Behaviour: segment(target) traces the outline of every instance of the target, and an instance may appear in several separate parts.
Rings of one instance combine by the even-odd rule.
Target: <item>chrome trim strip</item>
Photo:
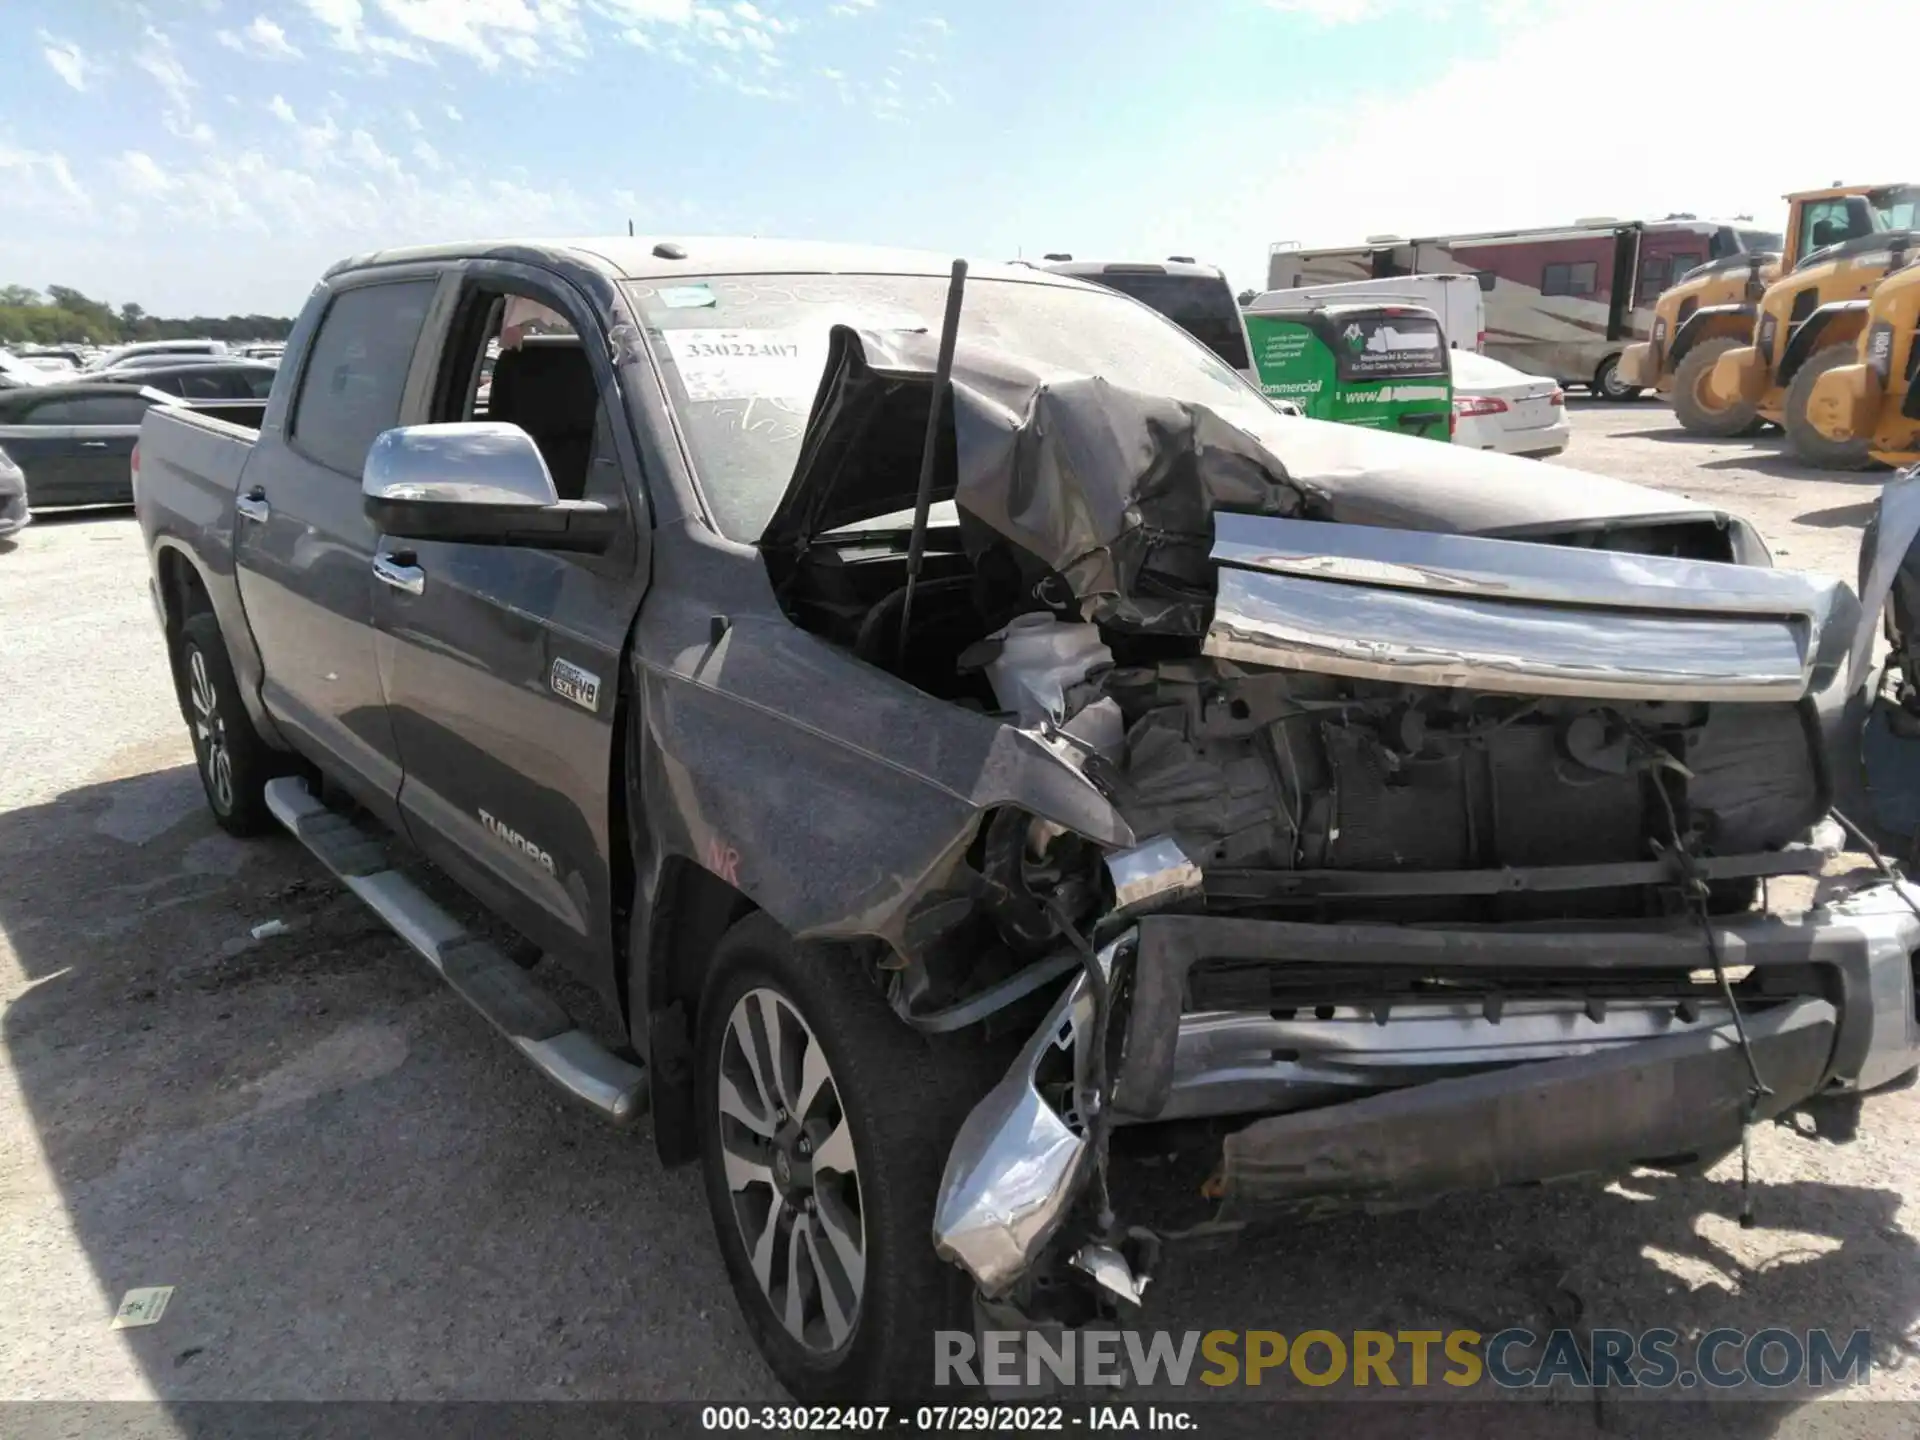
[[[1660,700],[1793,701],[1807,693],[1812,677],[1813,646],[1806,617],[1727,616],[1578,611],[1541,604],[1521,604],[1225,568],[1220,569],[1215,617],[1202,648],[1213,657],[1259,665],[1406,683],[1535,695]]]

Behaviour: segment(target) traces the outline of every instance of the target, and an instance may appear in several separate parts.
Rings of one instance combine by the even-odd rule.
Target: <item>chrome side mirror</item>
[[[362,481],[364,511],[382,534],[390,537],[595,552],[605,551],[618,530],[619,515],[596,501],[560,501],[547,466],[533,438],[516,424],[488,421],[404,426],[382,432],[369,450]]]

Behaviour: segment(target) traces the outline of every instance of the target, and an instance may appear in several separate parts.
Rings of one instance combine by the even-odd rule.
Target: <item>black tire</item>
[[[1808,411],[1814,385],[1821,374],[1836,367],[1857,363],[1857,346],[1849,342],[1825,347],[1807,359],[1789,384],[1784,405],[1784,426],[1790,448],[1797,457],[1810,464],[1829,470],[1856,471],[1872,468],[1875,464],[1869,452],[1870,437],[1862,436],[1846,442],[1836,442],[1821,434],[1808,418]]]
[[[1717,359],[1728,351],[1746,345],[1748,340],[1733,336],[1719,336],[1702,341],[1690,349],[1676,370],[1673,398],[1675,416],[1689,433],[1716,438],[1739,438],[1757,433],[1764,423],[1759,416],[1756,405],[1743,401],[1724,407],[1715,406],[1706,397],[1706,383]]]
[[[218,824],[231,834],[244,837],[264,833],[274,822],[262,795],[266,781],[287,772],[288,762],[259,736],[247,714],[218,623],[209,612],[190,616],[181,626],[174,648],[175,677],[181,705],[195,749],[196,765],[209,806]]]
[[[960,1270],[937,1259],[930,1238],[939,1183],[952,1136],[987,1083],[977,1057],[935,1048],[901,1022],[869,979],[845,956],[829,951],[800,952],[773,921],[758,913],[736,922],[717,949],[697,1016],[695,1107],[710,1214],[735,1295],[762,1355],[786,1390],[805,1403],[894,1403],[932,1392],[935,1330],[971,1329],[970,1283]],[[807,1115],[788,1121],[813,1137],[818,1150],[787,1146],[790,1169],[752,1131],[721,1104],[723,1074],[750,1103],[754,1078],[743,1073],[733,1023],[735,1009],[761,1016],[769,993],[786,1043],[801,1040],[800,1056],[818,1043],[830,1072]],[[813,1283],[798,1286],[820,1315],[808,1317],[797,1340],[782,1319],[789,1275],[800,1226],[810,1226],[806,1252],[832,1254],[827,1215],[858,1220],[863,1279],[844,1339],[834,1346],[821,1293],[850,1268],[813,1261]],[[823,1164],[796,1208],[782,1208],[780,1183],[797,1182],[803,1153],[825,1157],[836,1114],[849,1131],[856,1179],[850,1195],[845,1174]],[[757,1232],[782,1302],[756,1278],[747,1234]],[[729,1148],[741,1174],[765,1168],[768,1179],[743,1181],[738,1208],[728,1174]],[[798,1016],[808,1034],[792,1030],[780,1001]],[[812,1237],[830,1242],[815,1252]]]
[[[1609,401],[1622,402],[1634,400],[1642,394],[1642,387],[1629,385],[1620,379],[1618,372],[1619,356],[1608,356],[1598,368],[1592,382],[1592,391],[1598,397]]]

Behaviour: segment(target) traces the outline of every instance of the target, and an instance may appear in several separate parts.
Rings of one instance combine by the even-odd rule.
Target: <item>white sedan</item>
[[[1475,352],[1457,348],[1449,352],[1452,361],[1454,429],[1452,443],[1473,448],[1536,457],[1556,454],[1564,450],[1571,439],[1563,389],[1551,378],[1532,375]]]

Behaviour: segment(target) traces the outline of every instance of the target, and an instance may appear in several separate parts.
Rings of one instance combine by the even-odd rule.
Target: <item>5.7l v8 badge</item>
[[[598,676],[563,659],[554,658],[550,672],[550,687],[557,694],[591,712],[597,712],[600,680]]]

